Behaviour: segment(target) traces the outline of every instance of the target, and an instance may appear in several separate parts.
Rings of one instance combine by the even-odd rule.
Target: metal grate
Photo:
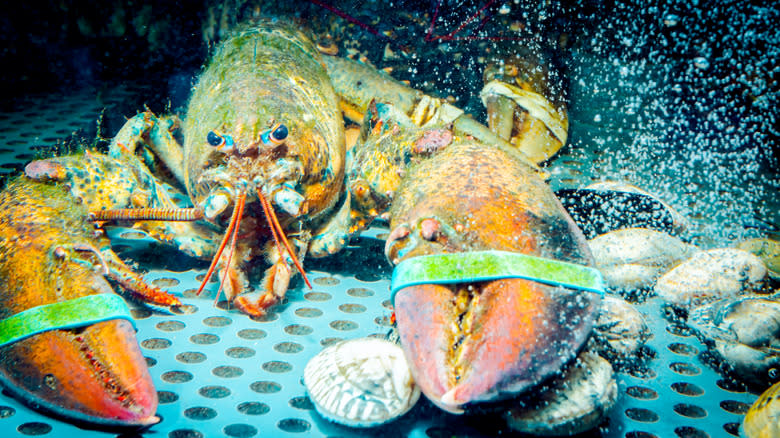
[[[132,310],[138,321],[138,337],[160,396],[159,414],[164,420],[150,429],[149,434],[174,438],[225,436],[233,437],[272,436],[356,436],[375,435],[427,437],[492,435],[503,431],[494,425],[488,430],[478,419],[450,416],[422,401],[405,417],[390,425],[369,431],[354,430],[330,423],[317,416],[301,382],[304,364],[325,345],[341,339],[384,334],[388,328],[390,270],[381,251],[384,229],[373,228],[354,245],[331,259],[306,261],[315,289],[307,290],[299,280],[288,294],[288,301],[262,320],[253,320],[214,301],[215,282],[201,298],[192,296],[205,267],[163,270],[149,262],[147,280],[183,297],[185,305],[179,313],[167,313],[139,307]],[[652,299],[640,306],[655,336],[647,343],[652,356],[648,371],[635,375],[619,373],[620,397],[601,433],[607,437],[697,437],[738,436],[739,423],[756,396],[725,379],[701,361],[705,347],[685,328],[663,320],[659,300]],[[14,112],[0,113],[0,129],[6,136],[0,151],[0,173],[8,175],[20,169],[41,149],[79,128],[94,123],[100,110],[120,101],[132,92],[121,88],[99,100],[95,89],[88,88],[67,95],[31,97]],[[8,437],[34,435],[96,437],[112,436],[116,433],[85,430],[45,417],[4,394],[0,395],[0,428]],[[143,250],[153,241],[138,231],[117,228],[109,231],[117,247],[125,251]],[[577,157],[563,156],[556,161],[554,185],[561,182],[561,175],[578,175],[595,153],[579,151]]]

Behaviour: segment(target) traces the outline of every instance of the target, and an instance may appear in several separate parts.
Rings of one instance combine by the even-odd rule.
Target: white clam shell
[[[619,291],[632,291],[652,287],[656,280],[671,267],[695,253],[697,248],[684,242],[677,238],[665,233],[645,228],[628,228],[614,231],[598,236],[588,242],[597,267],[602,273],[607,286],[611,289]]]
[[[324,417],[335,422],[354,427],[373,427],[390,421],[406,413],[416,402],[420,395],[420,390],[414,382],[402,349],[394,343],[379,338],[362,338],[342,341],[326,348],[311,359],[304,370],[304,383],[317,411]]]
[[[654,289],[657,294],[668,303],[689,309],[710,302],[723,298],[734,297],[756,288],[767,274],[767,270],[762,260],[750,253],[737,249],[726,248],[704,251],[697,253],[658,279]]]

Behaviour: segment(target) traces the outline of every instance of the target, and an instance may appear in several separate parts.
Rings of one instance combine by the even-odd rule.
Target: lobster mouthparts
[[[395,311],[401,342],[417,383],[429,399],[441,408],[453,413],[463,413],[463,405],[473,402],[498,400],[519,394],[560,370],[564,364],[575,356],[589,335],[599,306],[599,295],[589,292],[579,292],[520,279],[503,279],[493,281],[449,286],[426,284],[401,289],[395,297]]]

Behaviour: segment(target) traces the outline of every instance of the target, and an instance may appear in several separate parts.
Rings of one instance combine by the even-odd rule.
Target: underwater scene
[[[1,15],[0,144],[0,430],[5,436],[94,437],[537,437],[562,436],[631,438],[780,437],[780,183],[777,110],[780,6],[772,2],[713,0],[326,0],[72,1],[32,0]]]

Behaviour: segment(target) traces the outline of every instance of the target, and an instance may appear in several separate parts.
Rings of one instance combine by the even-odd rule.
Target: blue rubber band
[[[490,250],[483,251],[441,254],[414,257],[403,261],[394,268],[391,284],[391,302],[394,302],[396,293],[403,288],[424,284],[448,284],[486,281],[509,278],[519,278],[551,285],[592,292],[604,295],[604,282],[601,274],[597,269],[577,264],[512,252]]]
[[[61,329],[71,329],[90,325],[96,323],[114,319],[124,319],[130,321],[134,329],[136,327],[127,305],[122,297],[111,293],[105,293],[80,297],[65,301],[38,306],[26,310],[0,321],[0,347],[10,344],[46,331]]]

